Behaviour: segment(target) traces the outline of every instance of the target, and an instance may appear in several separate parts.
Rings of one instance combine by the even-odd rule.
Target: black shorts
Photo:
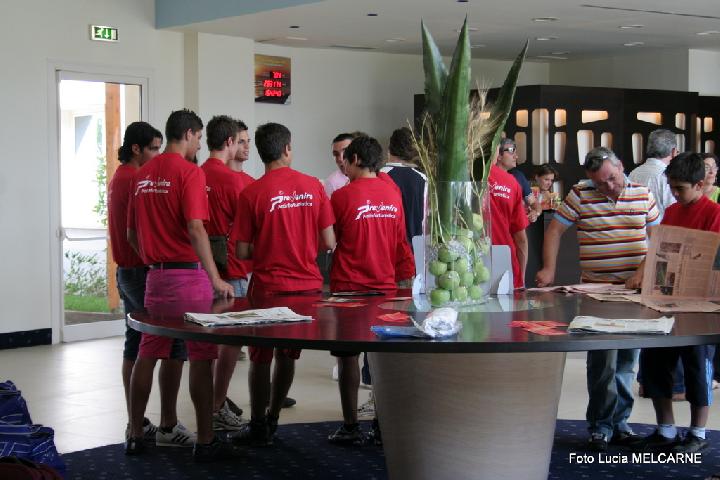
[[[708,406],[712,404],[713,395],[712,390],[714,345],[693,346],[643,349],[640,356],[640,364],[643,374],[642,383],[646,395],[651,398],[672,398],[673,388],[673,375],[679,358],[682,358],[686,396],[688,402],[695,406]]]

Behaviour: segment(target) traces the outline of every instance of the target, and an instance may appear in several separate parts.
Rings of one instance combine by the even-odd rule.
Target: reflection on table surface
[[[493,295],[480,302],[462,306],[452,306],[460,312],[512,312],[547,308],[553,306],[553,299],[545,300],[539,298],[527,297],[520,292],[518,295]],[[393,300],[380,304],[380,308],[390,310],[410,312],[430,312],[433,308],[426,295],[415,295],[411,299],[403,300]]]
[[[134,313],[129,315],[131,327],[144,332],[181,338],[229,344],[290,347],[323,350],[380,351],[447,353],[562,351],[578,351],[603,349],[656,347],[720,343],[720,314],[677,314],[674,328],[670,335],[616,335],[576,334],[546,335],[531,333],[521,328],[512,326],[511,322],[549,320],[568,323],[577,315],[591,315],[607,318],[657,318],[661,314],[637,304],[601,302],[582,296],[543,292],[520,292],[504,298],[494,297],[484,304],[461,311],[459,317],[463,328],[457,336],[442,340],[410,338],[380,339],[369,329],[376,325],[411,326],[410,318],[387,322],[382,315],[402,311],[420,323],[428,313],[417,308],[408,290],[397,290],[380,296],[352,297],[352,307],[327,302],[330,295],[319,293],[217,301],[205,310],[217,313],[281,306],[285,306],[300,314],[312,316],[314,321],[304,323],[222,327],[203,327],[183,320],[183,312],[190,311],[181,302],[156,306],[150,313]],[[399,297],[410,297],[410,300],[391,300]]]

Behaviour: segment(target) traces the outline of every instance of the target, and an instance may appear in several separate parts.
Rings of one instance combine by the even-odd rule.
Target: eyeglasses
[[[511,146],[509,147],[508,147],[501,149],[501,153],[502,152],[514,153],[516,151],[516,147],[512,146]]]

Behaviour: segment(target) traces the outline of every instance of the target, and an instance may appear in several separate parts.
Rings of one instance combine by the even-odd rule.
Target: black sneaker
[[[294,398],[288,397],[286,397],[285,400],[284,400],[281,408],[289,408],[294,406],[297,402]]]
[[[216,461],[226,460],[236,458],[240,455],[240,451],[230,444],[220,441],[216,436],[210,444],[202,444],[196,443],[193,448],[193,461],[200,463],[206,463]]]
[[[638,435],[631,431],[615,431],[609,443],[609,444],[619,446],[628,447],[632,447],[641,443],[645,439],[640,435]]]
[[[653,434],[647,436],[641,441],[634,445],[634,449],[649,452],[668,452],[680,443],[680,437],[671,438],[665,437],[656,430]]]
[[[372,426],[371,430],[368,435],[368,441],[377,446],[382,446],[383,444],[381,432],[378,419],[374,418],[372,422]]]
[[[230,411],[232,411],[236,416],[241,417],[243,413],[243,410],[239,407],[228,397],[226,397],[225,402]]]
[[[269,431],[269,435],[271,439],[273,438],[277,430],[278,426],[279,416],[273,417],[268,415],[266,418],[267,418],[268,429]]]
[[[671,451],[674,453],[694,453],[699,452],[707,448],[709,444],[707,440],[701,438],[696,436],[689,432],[682,441],[672,447]]]
[[[364,443],[365,437],[362,431],[357,423],[350,425],[343,424],[333,433],[328,436],[328,442],[336,444],[345,444],[343,445],[351,444],[358,445]]]
[[[243,445],[255,447],[263,447],[272,445],[273,441],[270,433],[270,429],[267,421],[264,417],[262,420],[252,420],[248,423],[243,425],[240,430],[230,435],[232,442],[239,445]]]
[[[145,446],[143,438],[137,437],[131,437],[126,440],[125,445],[125,455],[133,456],[134,455],[139,455],[143,453],[145,449]]]
[[[599,452],[606,452],[608,445],[608,439],[606,435],[600,432],[593,432],[590,436],[588,443],[588,449],[592,451]]]

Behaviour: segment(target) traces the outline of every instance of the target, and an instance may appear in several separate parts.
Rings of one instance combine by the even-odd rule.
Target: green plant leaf
[[[425,99],[426,109],[433,117],[437,118],[442,105],[442,96],[445,86],[448,73],[438,48],[431,34],[422,21],[421,22],[423,53],[423,64],[425,75]]]
[[[495,123],[495,130],[490,137],[491,139],[490,145],[483,149],[484,158],[475,160],[474,176],[477,181],[484,179],[484,174],[489,171],[497,147],[501,139],[502,133],[511,110],[519,74],[529,46],[529,41],[527,41],[511,67],[498,95],[497,99],[492,106],[490,117]]]

